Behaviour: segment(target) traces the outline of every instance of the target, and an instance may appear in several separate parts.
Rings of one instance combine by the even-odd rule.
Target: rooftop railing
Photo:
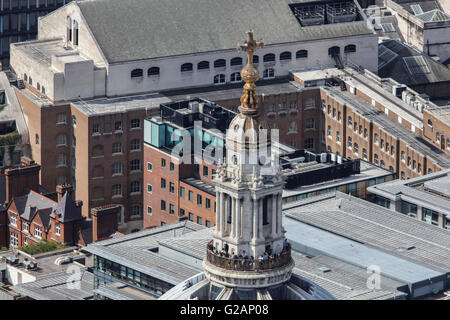
[[[208,245],[207,254],[207,261],[215,266],[228,270],[243,271],[260,271],[273,269],[281,267],[287,265],[291,260],[291,249],[285,249],[282,253],[271,258],[270,257],[265,259],[238,258],[226,257],[212,251]]]

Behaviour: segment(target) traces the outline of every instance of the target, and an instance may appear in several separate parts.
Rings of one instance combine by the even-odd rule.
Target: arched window
[[[269,69],[265,69],[263,73],[263,78],[266,79],[270,79],[275,77],[275,74],[274,69],[270,68]]]
[[[202,61],[198,63],[197,68],[199,70],[203,70],[208,69],[210,68],[210,64],[209,61]]]
[[[182,64],[181,67],[181,72],[188,72],[193,70],[193,64],[191,63],[184,63],[186,64]]]
[[[258,64],[259,62],[259,56],[258,55],[254,55],[253,58],[253,64]]]
[[[336,46],[334,46],[330,48],[329,47],[328,54],[332,56],[337,55],[341,54],[340,53],[340,47]]]
[[[238,66],[242,65],[242,61],[243,61],[241,57],[236,57],[232,59],[231,58],[230,65],[233,66]]]
[[[296,52],[296,59],[305,58],[309,57],[308,56],[308,51],[306,50],[300,50]]]
[[[344,53],[351,53],[356,52],[356,45],[351,44],[344,47]]]
[[[135,69],[131,71],[131,78],[143,77],[143,70],[141,69]]]
[[[159,76],[160,74],[160,68],[158,67],[152,67],[150,68],[149,68],[147,73],[149,77],[150,76]]]
[[[72,19],[69,17],[67,17],[67,41],[72,41]]]
[[[268,54],[264,55],[263,60],[263,62],[275,62],[275,54],[269,53],[271,54]]]
[[[280,60],[291,60],[292,58],[292,53],[288,51],[281,53],[280,56]]]
[[[79,39],[79,31],[78,22],[75,20],[74,19],[73,26],[73,30],[74,28],[73,33],[74,33],[73,36],[73,43],[74,45],[78,45]]]
[[[214,68],[219,68],[226,67],[226,60],[222,59],[219,59],[215,61],[214,64]]]
[[[214,84],[220,84],[225,83],[225,75],[223,74],[219,74],[215,76],[214,77]]]
[[[231,82],[240,82],[242,80],[241,77],[240,73],[238,72],[234,72],[236,73],[231,74],[230,79]]]

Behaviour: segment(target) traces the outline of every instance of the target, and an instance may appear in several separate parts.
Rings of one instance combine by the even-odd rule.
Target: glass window
[[[184,187],[180,187],[180,197],[185,198],[185,188]]]
[[[121,196],[122,194],[122,185],[120,184],[116,184],[112,186],[112,195],[115,196]]]
[[[133,171],[139,171],[141,169],[140,166],[140,161],[139,159],[135,159],[131,161],[130,166],[130,170]]]
[[[169,184],[169,192],[173,194],[174,194],[174,188],[175,190],[174,184],[175,183],[171,182]]]
[[[134,119],[132,120],[131,121],[131,127],[132,129],[139,128],[140,128],[140,119]]]
[[[131,142],[130,146],[130,150],[132,151],[136,151],[141,150],[141,146],[140,139],[133,139]]]
[[[193,195],[194,195],[193,191],[189,191],[188,194],[188,200],[192,202],[193,202]]]
[[[188,218],[189,216],[189,221],[194,221],[194,214],[190,212],[189,213]]]
[[[122,153],[122,144],[119,142],[115,142],[117,143],[113,143],[112,148],[112,152],[113,154]]]
[[[112,164],[112,175],[118,175],[123,173],[123,168],[122,163],[118,162]]]
[[[201,206],[202,204],[202,196],[198,194],[197,197],[197,204]]]
[[[197,224],[202,225],[202,217],[197,216]]]
[[[138,181],[133,181],[131,184],[130,188],[130,192],[133,193],[139,193],[140,191],[140,182]]]
[[[166,180],[163,178],[161,178],[161,189],[166,189]]]
[[[164,211],[166,210],[166,202],[163,200],[161,200],[161,210]]]
[[[417,217],[417,205],[404,201],[402,201],[402,213],[403,213],[409,216],[416,217]]]
[[[175,212],[175,206],[172,204],[170,204],[169,207],[169,214],[173,215]]]

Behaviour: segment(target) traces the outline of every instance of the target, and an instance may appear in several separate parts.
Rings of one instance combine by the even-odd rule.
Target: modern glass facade
[[[135,270],[99,256],[95,255],[94,258],[94,289],[96,289],[100,286],[114,282],[122,282],[133,287],[135,287],[155,297],[159,297],[173,287],[174,285]]]

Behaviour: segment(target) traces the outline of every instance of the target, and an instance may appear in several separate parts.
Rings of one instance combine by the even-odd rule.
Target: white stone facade
[[[43,94],[56,102],[106,96],[111,97],[129,95],[147,92],[157,92],[172,89],[213,85],[215,76],[223,75],[225,83],[231,83],[231,74],[240,72],[242,65],[230,66],[231,58],[241,57],[245,65],[246,59],[243,54],[239,55],[234,49],[144,60],[110,64],[101,49],[89,28],[76,2],[73,2],[39,19],[38,40],[31,43],[26,49],[22,43],[11,44],[11,66],[21,79],[26,74],[33,79],[32,87],[39,83],[46,88]],[[329,47],[337,46],[341,47],[341,56],[344,63],[360,65],[369,70],[377,70],[378,49],[377,38],[375,34],[272,45],[264,47],[258,52],[259,62],[256,66],[264,76],[264,70],[273,69],[273,72],[266,72],[269,77],[287,76],[290,70],[332,67],[336,64],[328,53]],[[214,68],[214,60],[226,59],[226,67]],[[356,46],[356,53],[344,53],[344,47],[351,44]],[[263,56],[270,53],[275,55],[275,62],[264,62]],[[295,58],[298,50],[308,50],[307,58]],[[209,61],[209,69],[198,70],[198,62]],[[192,63],[192,71],[181,72],[181,64]],[[291,52],[292,58],[288,60],[280,60],[280,54],[287,51]],[[159,75],[148,75],[148,69],[156,66],[160,70]],[[131,71],[142,68],[143,76],[131,77]],[[68,18],[72,27],[72,41],[68,41]],[[36,51],[41,51],[49,63],[42,63],[41,57],[36,55]],[[78,27],[78,41],[75,41],[75,23]],[[59,39],[54,43],[47,43],[48,39]],[[47,45],[42,49],[42,43]]]

